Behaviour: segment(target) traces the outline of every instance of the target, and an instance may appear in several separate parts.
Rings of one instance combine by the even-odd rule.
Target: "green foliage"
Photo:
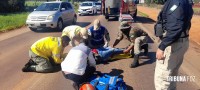
[[[151,4],[151,0],[145,0],[145,4],[147,4],[149,6]]]
[[[165,2],[165,0],[145,0],[145,4],[149,5],[152,4],[164,4]]]
[[[78,2],[74,2],[73,7],[74,5],[75,12],[78,12],[79,4]]]
[[[193,8],[194,14],[199,15],[200,15],[200,8]]]
[[[24,3],[25,5],[25,0],[1,0],[0,3],[0,13],[4,13],[11,12],[23,11],[25,8]]]
[[[196,3],[200,3],[200,0],[192,0]]]
[[[0,17],[0,22],[1,20],[0,25],[0,32],[5,32],[5,31],[14,29],[19,28],[25,25],[26,20],[28,15],[30,12],[18,12],[16,13],[4,13],[2,14],[1,12]],[[33,10],[33,9],[40,5],[42,2],[28,1],[26,1],[25,5],[27,10],[27,8],[31,9],[32,12]],[[77,13],[79,5],[79,4],[80,3],[76,2],[72,5],[74,5],[74,8]]]
[[[154,3],[157,4],[164,4],[165,2],[165,0],[154,0]]]
[[[148,18],[150,16],[142,12],[138,11],[138,14],[143,17],[147,17]]]
[[[43,2],[39,1],[41,2],[35,1],[26,1],[25,4],[26,7],[32,7],[41,5]]]
[[[0,32],[2,32],[8,30],[15,29],[25,25],[25,22],[27,17],[29,13],[25,12],[21,12],[23,13],[19,13],[7,14],[0,15],[0,22],[1,20],[0,25]]]
[[[46,1],[26,1],[25,4],[25,8],[26,6],[25,10],[31,12],[40,5],[44,2]]]

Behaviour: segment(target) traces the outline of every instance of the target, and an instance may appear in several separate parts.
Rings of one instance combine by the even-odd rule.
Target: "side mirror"
[[[61,8],[61,11],[65,11],[66,9],[65,8]]]

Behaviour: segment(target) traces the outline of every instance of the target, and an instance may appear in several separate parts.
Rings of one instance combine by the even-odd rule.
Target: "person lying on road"
[[[63,37],[46,37],[39,40],[32,45],[29,51],[29,55],[30,59],[25,65],[22,69],[23,72],[51,72],[53,71],[55,67],[53,66],[59,66],[62,61],[61,59],[63,51],[66,46],[68,46],[69,42],[70,42],[70,38],[66,36],[61,36]]]
[[[111,59],[114,55],[123,54],[123,49],[117,48],[106,47],[102,47],[100,48],[94,49],[92,50],[97,61],[102,62],[109,61],[107,60]]]

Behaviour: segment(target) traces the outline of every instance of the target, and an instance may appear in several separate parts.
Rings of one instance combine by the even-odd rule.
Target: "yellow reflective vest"
[[[56,64],[60,64],[62,62],[61,59],[61,54],[63,53],[63,49],[61,41],[61,38],[59,37],[47,37],[43,38],[35,42],[31,47],[32,52],[33,52],[37,55],[45,58],[49,60],[49,56],[50,58],[51,56]]]

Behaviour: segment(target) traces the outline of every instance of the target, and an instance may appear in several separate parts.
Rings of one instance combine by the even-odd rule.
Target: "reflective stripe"
[[[59,59],[61,55],[59,54],[53,54],[53,57],[59,57]]]
[[[80,28],[76,28],[74,32],[74,34],[75,36],[79,34],[80,32]]]
[[[111,84],[111,86],[114,82],[115,77],[110,77],[109,84]]]
[[[62,45],[61,40],[60,36],[59,38],[58,36],[58,46],[61,46]]]

